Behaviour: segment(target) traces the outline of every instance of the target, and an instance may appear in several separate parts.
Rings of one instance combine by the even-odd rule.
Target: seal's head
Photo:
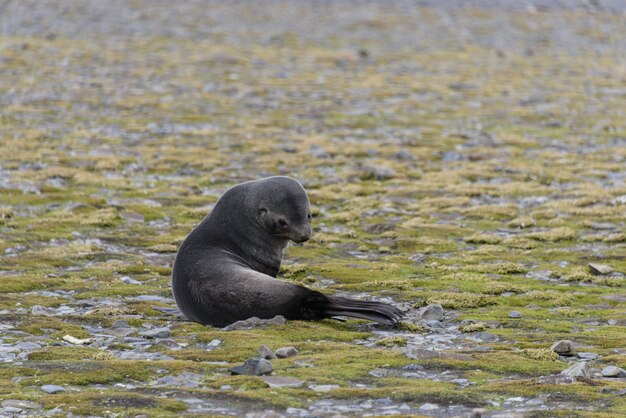
[[[311,212],[309,200],[305,190],[300,183],[293,179],[288,177],[277,176],[255,181],[256,207],[256,216],[262,228],[269,234],[275,237],[300,243],[309,240],[312,234],[311,225]]]

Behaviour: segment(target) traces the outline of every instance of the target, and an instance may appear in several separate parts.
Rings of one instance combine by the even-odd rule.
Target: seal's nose
[[[294,234],[293,241],[297,243],[300,243],[308,241],[311,238],[312,232],[310,227],[308,227],[302,231],[299,231]]]

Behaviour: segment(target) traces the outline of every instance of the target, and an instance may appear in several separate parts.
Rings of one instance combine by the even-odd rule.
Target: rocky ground
[[[361,415],[610,417],[626,415],[626,183],[626,29],[621,1],[506,1],[436,2],[303,2],[27,1],[0,1],[0,416],[135,416],[207,415],[292,416]],[[174,307],[170,286],[171,265],[180,242],[230,184],[275,174],[291,175],[305,184],[314,207],[315,238],[303,246],[290,246],[280,278],[329,292],[387,301],[407,310],[406,320],[397,330],[357,320],[237,325],[228,331],[187,323],[158,309]]]

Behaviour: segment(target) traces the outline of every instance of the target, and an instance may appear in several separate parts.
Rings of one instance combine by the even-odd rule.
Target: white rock
[[[91,343],[92,339],[90,338],[83,339],[79,339],[70,335],[64,335],[62,339],[72,344],[79,345],[83,345]]]

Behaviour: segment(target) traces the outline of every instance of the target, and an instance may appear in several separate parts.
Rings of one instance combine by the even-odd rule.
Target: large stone
[[[430,320],[434,320],[441,321],[443,318],[444,311],[442,306],[439,304],[432,304],[425,307],[420,313],[420,318],[426,321]]]
[[[283,347],[276,350],[275,354],[277,358],[285,358],[297,356],[299,354],[298,350],[294,347]]]
[[[568,377],[577,378],[581,377],[584,378],[590,378],[591,376],[588,365],[588,363],[583,361],[584,362],[579,362],[574,364],[561,372],[560,375]]]
[[[561,340],[551,345],[551,350],[562,356],[574,356],[576,353],[576,351],[571,340]]]
[[[608,366],[601,370],[601,372],[602,376],[607,377],[618,378],[622,378],[626,377],[626,370],[623,369],[615,366]]]
[[[234,367],[228,370],[232,373],[239,375],[254,375],[258,376],[263,375],[269,375],[273,370],[272,364],[267,360],[260,358],[247,359],[243,365]]]

